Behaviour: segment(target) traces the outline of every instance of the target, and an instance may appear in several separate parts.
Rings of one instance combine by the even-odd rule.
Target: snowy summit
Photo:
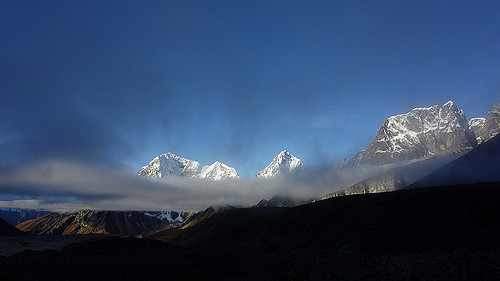
[[[279,175],[283,175],[301,172],[304,170],[302,161],[285,150],[284,150],[278,154],[269,165],[257,174],[256,175],[257,178],[266,178],[273,177]]]
[[[163,154],[156,157],[147,165],[141,168],[138,173],[139,176],[151,178],[161,178],[167,176],[180,176],[194,178],[205,178],[215,180],[219,180],[229,178],[239,178],[239,176],[235,169],[217,161],[213,164],[209,166],[201,166],[199,162],[181,157],[169,152],[164,154]]]

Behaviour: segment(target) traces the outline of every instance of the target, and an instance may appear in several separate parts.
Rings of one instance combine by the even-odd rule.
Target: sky
[[[250,178],[263,168],[284,148],[302,160],[307,167],[320,167],[338,162],[365,148],[388,116],[407,112],[416,107],[427,107],[452,100],[470,117],[486,117],[487,112],[500,98],[500,2],[495,1],[71,1],[2,1],[0,7],[0,170],[24,169],[28,164],[56,161],[64,161],[106,170],[121,170],[133,175],[156,156],[169,151],[207,165],[219,161],[235,168],[241,176]]]

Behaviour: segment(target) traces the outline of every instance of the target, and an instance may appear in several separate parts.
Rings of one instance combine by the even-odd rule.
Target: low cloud
[[[385,171],[391,167],[362,168],[340,171],[330,168],[318,170],[297,176],[267,179],[249,178],[232,179],[217,181],[179,177],[173,176],[155,180],[139,177],[127,171],[102,170],[79,163],[63,161],[48,161],[1,173],[0,179],[0,207],[40,209],[59,211],[75,211],[83,209],[114,210],[201,210],[213,205],[252,206],[262,199],[268,199],[275,195],[285,196],[300,199],[313,199],[334,191],[346,188],[360,180]]]

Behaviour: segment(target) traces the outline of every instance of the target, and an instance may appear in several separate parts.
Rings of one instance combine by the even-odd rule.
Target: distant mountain
[[[280,175],[296,174],[304,171],[304,169],[302,161],[285,150],[284,150],[278,154],[268,166],[258,173],[256,175],[257,178],[268,178]]]
[[[214,215],[227,210],[235,209],[235,207],[228,205],[222,206],[210,206],[206,209],[202,211],[194,213],[188,218],[185,221],[181,226],[175,229],[179,231],[195,226],[199,223],[204,221]],[[164,233],[167,231],[167,227],[150,233],[148,236],[150,238],[164,238]]]
[[[22,222],[36,218],[47,214],[50,213],[49,211],[37,210],[22,209],[8,208],[0,208],[0,217],[4,219],[8,222],[13,225],[16,225]]]
[[[191,216],[194,212],[185,212],[181,213],[170,211],[166,212],[116,211],[86,211],[72,213],[58,213],[54,212],[32,220],[26,221],[16,226],[21,230],[35,235],[48,234],[60,234],[64,235],[81,234],[110,234],[130,236],[134,236],[158,230],[164,227],[176,225],[180,225]]]
[[[457,159],[438,169],[408,186],[410,188],[432,186],[438,186],[484,182],[496,182],[500,181],[500,135],[496,135],[496,136],[479,145],[477,148]]]
[[[215,180],[219,180],[229,178],[239,178],[239,176],[235,169],[217,161],[213,165],[201,167],[199,162],[181,157],[170,152],[163,154],[156,157],[147,165],[141,168],[137,175],[150,178],[161,178],[167,176],[180,176],[194,178],[205,178]]]
[[[365,165],[379,165],[417,159],[430,156],[460,152],[465,152],[470,150],[477,146],[476,136],[469,128],[469,123],[463,111],[452,102],[450,100],[441,107],[436,105],[428,108],[416,108],[408,113],[390,117],[386,119],[375,137],[368,145],[366,149],[358,153],[351,158],[344,161],[334,166],[340,169]]]

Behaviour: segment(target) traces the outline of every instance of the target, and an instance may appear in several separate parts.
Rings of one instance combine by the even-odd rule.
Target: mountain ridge
[[[167,153],[156,156],[148,165],[144,166],[139,170],[138,175],[149,178],[161,178],[167,176],[179,176],[193,178],[204,178],[214,180],[220,180],[230,178],[239,178],[237,170],[221,162],[217,161],[211,165],[205,166],[202,167],[199,162],[178,156],[168,151]]]
[[[414,108],[410,112],[393,116],[385,119],[376,136],[373,138],[365,149],[357,153],[352,157],[334,165],[336,168],[341,169],[365,165],[378,165],[416,159],[429,156],[452,152],[467,151],[477,146],[477,141],[475,135],[469,130],[469,123],[462,109],[458,108],[451,100],[440,107],[436,105],[426,108]]]

